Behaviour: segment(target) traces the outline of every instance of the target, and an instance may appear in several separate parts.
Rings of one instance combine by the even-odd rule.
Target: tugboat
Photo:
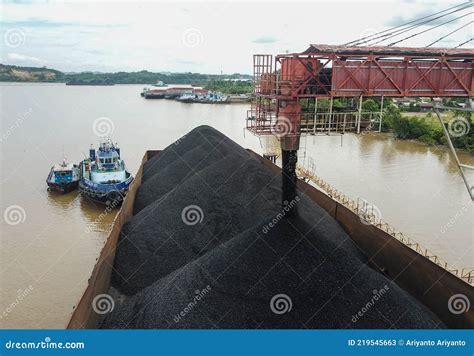
[[[122,203],[123,199],[128,191],[129,186],[133,180],[133,176],[126,169],[124,161],[120,158],[120,149],[109,140],[104,141],[106,142],[101,142],[97,151],[92,146],[89,151],[89,157],[80,163],[81,178],[79,182],[79,188],[81,193],[87,198],[95,202],[117,206]]]
[[[80,175],[80,171],[78,166],[67,162],[65,158],[61,163],[53,166],[51,169],[46,181],[49,190],[56,191],[62,194],[70,192],[73,190],[77,189],[79,181]]]

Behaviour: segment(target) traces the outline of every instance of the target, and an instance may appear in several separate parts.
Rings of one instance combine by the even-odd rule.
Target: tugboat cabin
[[[62,164],[58,164],[54,165],[54,166],[50,173],[50,177],[47,179],[51,182],[56,183],[68,183],[72,182],[73,178],[77,178],[78,177],[73,177],[73,172],[74,164],[70,163],[63,162]]]
[[[126,180],[126,173],[123,161],[120,158],[120,149],[115,147],[110,141],[101,143],[97,152],[97,156],[95,160],[96,164],[92,165],[91,176],[91,180],[96,183],[107,183],[120,182]],[[91,152],[91,158],[92,160],[96,152]]]

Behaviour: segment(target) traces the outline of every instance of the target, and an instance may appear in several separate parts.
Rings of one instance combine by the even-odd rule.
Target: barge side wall
[[[110,233],[102,249],[88,281],[88,285],[78,303],[74,307],[68,323],[66,327],[69,329],[90,329],[97,328],[100,316],[94,311],[93,306],[94,298],[98,295],[107,293],[110,286],[111,273],[119,236],[123,225],[130,219],[133,214],[133,207],[138,187],[141,185],[144,163],[149,159],[161,151],[155,150],[150,150],[145,153],[138,171],[132,183],[119,211],[114,219]]]

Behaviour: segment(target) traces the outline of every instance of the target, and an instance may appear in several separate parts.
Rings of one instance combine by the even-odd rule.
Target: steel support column
[[[360,96],[358,111],[357,122],[357,131],[358,135],[360,133],[361,119],[362,108],[363,96]]]
[[[296,185],[297,177],[296,172],[297,154],[297,150],[282,150],[282,207],[286,212],[285,216],[290,216],[296,213]]]
[[[384,96],[381,96],[381,106],[380,110],[379,125],[379,130],[378,132],[380,133],[382,129],[382,122],[383,112],[383,108]]]

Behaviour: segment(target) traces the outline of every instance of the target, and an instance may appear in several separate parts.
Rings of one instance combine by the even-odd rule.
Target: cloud
[[[28,56],[16,53],[8,53],[7,56],[8,59],[14,61],[26,62],[39,63],[45,62],[36,57]]]
[[[179,64],[188,65],[186,66],[193,65],[197,65],[201,64],[200,62],[189,60],[185,60],[177,58],[176,60],[175,58],[175,62]]]
[[[114,27],[124,27],[128,25],[124,24],[90,24],[78,22],[71,22],[53,21],[45,19],[35,18],[30,18],[26,20],[8,21],[4,21],[0,22],[0,26],[5,27],[13,27],[36,28],[55,28],[70,27],[74,26],[79,27],[110,28]]]
[[[46,0],[4,0],[2,1],[6,4],[14,4],[25,5],[36,4],[47,3],[50,1]]]
[[[16,30],[25,36],[20,47],[7,47],[4,52],[5,61],[9,52],[15,52],[44,60],[49,67],[68,72],[93,71],[132,71],[146,69],[156,72],[166,71],[175,72],[187,71],[213,73],[232,72],[249,73],[252,69],[252,55],[262,51],[272,53],[298,52],[307,48],[309,43],[345,43],[353,37],[362,37],[368,27],[367,22],[370,16],[370,27],[382,31],[391,17],[398,17],[399,21],[407,21],[413,16],[427,9],[435,12],[454,5],[453,1],[417,0],[413,3],[390,1],[345,1],[342,13],[340,1],[328,1],[324,3],[325,15],[318,18],[320,28],[331,28],[331,31],[314,32],[314,16],[321,8],[321,1],[305,2],[305,12],[297,6],[288,6],[288,3],[276,2],[272,5],[272,16],[261,16],[268,8],[268,4],[261,2],[233,1],[204,3],[200,2],[173,3],[165,1],[115,2],[112,7],[110,1],[52,1],[48,4],[37,3],[18,5],[0,0],[0,42],[7,30]],[[408,40],[406,44],[414,47],[425,46],[450,31],[443,27]],[[203,44],[190,49],[182,45],[182,36],[184,29],[198,28],[204,36]],[[458,44],[471,37],[467,28],[450,36]],[[222,50],[229,43],[235,50]],[[453,27],[469,21],[466,17]],[[335,21],[345,25],[333,27]],[[16,61],[21,65],[28,62]],[[249,22],[253,26],[244,26]]]
[[[85,49],[81,51],[94,55],[103,55],[107,53],[106,51],[97,49]]]
[[[272,36],[262,36],[257,38],[252,41],[253,43],[264,44],[274,43],[278,41],[278,39]]]
[[[433,15],[433,13],[439,12],[431,8],[427,10],[417,12],[414,14],[406,17],[404,16],[395,16],[390,18],[386,23],[387,26],[399,26],[419,19],[425,17]],[[441,14],[432,16],[432,18],[438,18],[429,22],[424,25],[427,26],[433,26],[438,25],[451,20],[460,16],[467,14],[467,13],[462,12],[467,9],[463,9],[456,13],[451,14],[444,16]],[[457,20],[450,22],[450,25],[459,22],[459,19],[455,19]],[[426,19],[422,22],[429,20],[430,19]],[[436,17],[443,16],[439,18]]]

